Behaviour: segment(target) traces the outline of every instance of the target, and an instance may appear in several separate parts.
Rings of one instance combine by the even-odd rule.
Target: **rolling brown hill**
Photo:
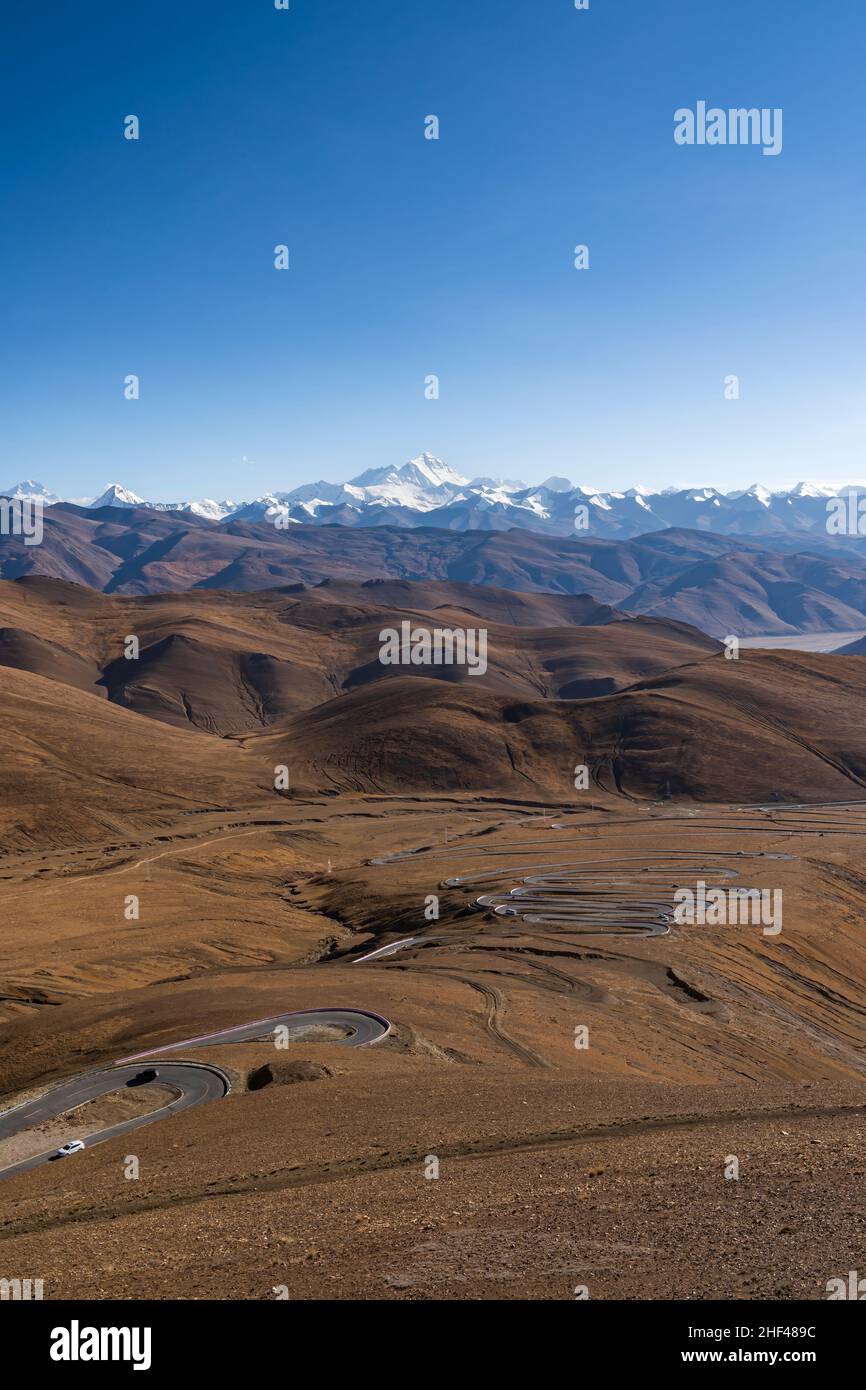
[[[738,661],[725,661],[716,642],[682,623],[621,614],[582,597],[511,594],[488,587],[399,581],[358,585],[342,582],[250,593],[194,592],[146,597],[107,595],[47,578],[0,583],[0,664],[6,700],[6,782],[20,832],[23,805],[51,818],[53,775],[61,808],[75,807],[73,820],[95,816],[105,824],[140,801],[162,815],[178,804],[224,804],[274,796],[274,767],[286,763],[295,789],[391,792],[450,788],[574,799],[574,766],[587,763],[596,787],[633,797],[682,796],[705,800],[824,799],[852,795],[866,785],[866,668],[859,657],[745,650]],[[488,635],[487,672],[477,676],[458,666],[385,666],[379,661],[380,633],[404,622],[429,627],[483,626]],[[122,644],[132,634],[140,640],[139,660],[126,660]]]
[[[717,635],[781,635],[787,632],[849,631],[861,627],[866,598],[866,585],[857,560],[852,566],[843,558],[734,552],[689,563],[673,575],[653,576],[637,586],[622,605],[630,611],[651,614],[656,613],[689,622]]]
[[[210,522],[186,513],[163,513],[144,508],[87,510],[63,503],[45,510],[43,543],[29,548],[20,536],[0,536],[0,579],[39,575],[81,583],[110,594],[140,595],[214,589],[248,592],[298,584],[313,586],[326,579],[338,584],[355,584],[374,579],[491,586],[516,592],[590,595],[598,603],[690,623],[715,636],[793,635],[803,631],[854,631],[866,626],[866,557],[852,552],[794,553],[744,539],[673,528],[622,542],[578,534],[563,538],[520,530],[455,532],[427,527],[407,530],[395,525],[359,528],[294,524],[284,531],[263,522]]]
[[[23,671],[0,667],[2,794],[0,798],[0,839],[5,853],[63,845],[72,850],[93,841],[116,840],[192,820],[209,810],[266,801],[274,796],[272,778],[236,745],[146,719],[75,687]]]
[[[444,695],[435,681],[400,678],[387,687],[351,693],[296,718],[284,731],[247,736],[246,750],[292,766],[300,783],[317,789],[364,790],[392,793],[402,789],[493,788],[513,794],[543,793],[562,802],[587,795],[574,790],[574,767],[586,763],[596,788],[642,799],[672,796],[719,802],[800,801],[860,797],[866,790],[866,666],[857,658],[752,650],[733,662],[716,655],[603,697],[572,701],[509,698],[493,691],[450,686]]]
[[[573,699],[611,691],[719,650],[716,642],[685,625],[657,619],[631,618],[583,596],[519,595],[480,586],[417,583],[327,584],[314,588],[232,594],[207,591],[148,597],[108,596],[50,579],[29,578],[0,586],[0,663],[85,690],[165,723],[226,735],[281,723],[345,691],[398,678],[407,668],[385,666],[379,661],[380,633],[405,621],[431,628],[484,627],[488,639],[487,672],[476,677],[460,666],[410,667],[410,677],[481,685],[513,696]],[[126,659],[123,643],[132,634],[139,640],[139,659]]]

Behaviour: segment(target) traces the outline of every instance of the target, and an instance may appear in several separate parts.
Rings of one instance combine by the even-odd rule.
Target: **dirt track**
[[[848,1267],[863,1208],[854,1173],[838,1168],[863,1120],[866,968],[861,929],[866,883],[857,870],[863,811],[711,808],[697,813],[602,805],[592,813],[451,798],[418,799],[285,802],[285,823],[250,826],[251,814],[203,817],[197,836],[85,850],[69,887],[72,918],[59,933],[48,912],[67,858],[6,860],[6,887],[16,898],[21,950],[12,941],[3,995],[53,996],[62,1006],[14,1005],[0,1043],[0,1062],[14,1092],[60,1074],[74,1054],[78,1069],[250,1018],[330,1000],[374,1009],[395,1021],[394,1037],[370,1051],[340,1055],[315,1040],[291,1050],[308,1083],[284,1085],[267,1045],[250,1043],[213,1048],[214,1062],[242,1076],[269,1067],[272,1083],[135,1133],[142,1183],[122,1182],[122,1140],[101,1145],[63,1177],[54,1165],[3,1185],[16,1210],[0,1229],[3,1261],[41,1262],[58,1291],[123,1296],[180,1279],[184,1296],[270,1297],[268,1280],[287,1283],[295,1297],[568,1297],[581,1269],[599,1296],[760,1296],[763,1285],[812,1297],[819,1280]],[[591,877],[593,860],[644,863],[682,852],[689,872],[736,854],[743,883],[769,873],[786,891],[785,931],[777,941],[753,932],[674,927],[666,936],[587,937],[579,923],[526,921],[474,906],[478,894],[508,898],[521,878],[572,858]],[[141,893],[141,923],[108,928],[127,892]],[[354,960],[378,946],[410,936],[435,939],[356,966]],[[724,1158],[734,1152],[744,1163],[740,1186],[724,1179]],[[124,1249],[142,1241],[156,1253],[134,1266]],[[422,1177],[430,1153],[442,1164],[439,1183]],[[200,1240],[223,1254],[211,1265],[195,1252]],[[575,1050],[575,1025],[588,1027],[589,1047]],[[430,893],[439,897],[438,919],[423,918]],[[711,1255],[689,1263],[687,1242]],[[397,859],[370,865],[371,848]]]

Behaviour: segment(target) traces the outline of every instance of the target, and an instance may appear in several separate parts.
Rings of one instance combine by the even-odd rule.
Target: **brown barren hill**
[[[292,764],[302,782],[312,787],[393,792],[410,788],[518,791],[565,798],[573,794],[575,766],[586,764],[596,787],[638,798],[677,796],[714,801],[808,800],[859,797],[866,786],[866,675],[858,659],[749,651],[736,662],[716,656],[645,681],[611,695],[577,701],[514,699],[466,683],[446,689],[428,679],[402,678],[341,697],[293,721],[286,730],[244,740],[248,751]]]
[[[429,525],[409,528],[388,524],[366,526],[293,524],[282,531],[264,521],[209,521],[188,513],[154,511],[146,507],[86,509],[62,503],[45,510],[43,543],[28,547],[21,536],[0,536],[0,579],[42,575],[77,582],[111,594],[140,595],[206,589],[252,592],[291,584],[315,585],[326,579],[340,585],[355,585],[374,579],[398,585],[403,581],[489,586],[521,593],[591,594],[596,603],[691,623],[716,636],[792,635],[809,631],[856,631],[866,625],[866,558],[852,550],[794,551],[768,548],[768,543],[674,527],[619,542],[590,535],[546,536],[522,529],[454,531]],[[491,620],[515,623],[515,618],[490,611]]]
[[[192,731],[173,729],[117,707],[99,697],[30,673],[0,668],[2,798],[0,802],[0,838],[6,850],[41,845],[75,845],[100,837],[128,834],[215,807],[266,799],[269,779],[258,773],[235,744],[202,738]]]
[[[246,594],[202,591],[145,597],[108,596],[48,578],[30,578],[0,586],[0,663],[68,683],[159,721],[223,736],[281,724],[343,692],[405,675],[473,683],[514,696],[570,699],[605,693],[719,651],[718,643],[686,625],[665,620],[630,618],[585,596],[520,595],[481,586],[418,583],[304,586]],[[461,664],[422,667],[388,666],[379,660],[384,630],[401,630],[403,623],[427,629],[484,629],[487,670],[474,676]],[[137,637],[139,654],[132,660],[126,654],[128,637]]]
[[[510,595],[506,591],[446,582],[327,585],[235,594],[204,591],[141,597],[102,594],[55,580],[36,578],[0,585],[0,662],[7,662],[7,737],[25,747],[35,722],[26,700],[14,701],[25,670],[47,713],[43,741],[61,740],[56,775],[88,777],[111,754],[110,782],[144,786],[151,769],[171,788],[162,765],[179,769],[181,800],[189,783],[225,788],[224,802],[234,797],[235,780],[273,793],[274,766],[290,764],[293,787],[394,792],[447,788],[572,796],[575,766],[587,764],[597,787],[634,797],[684,796],[724,800],[849,796],[860,790],[866,769],[862,714],[866,684],[860,658],[750,650],[727,662],[715,640],[680,622],[623,615],[577,595]],[[382,632],[424,628],[479,628],[486,636],[486,670],[475,675],[466,664],[386,665],[380,659]],[[147,731],[172,724],[185,740],[178,759]],[[122,650],[130,633],[139,639],[139,658],[128,661]]]

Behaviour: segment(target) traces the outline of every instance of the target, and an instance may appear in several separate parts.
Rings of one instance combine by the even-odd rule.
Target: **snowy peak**
[[[386,487],[397,487],[404,486],[411,489],[457,489],[465,485],[469,480],[455,472],[441,460],[427,452],[400,466],[368,470],[357,477],[350,479],[350,484],[364,490],[381,490]]]
[[[349,502],[362,500],[388,505],[406,507],[412,510],[429,510],[446,502],[467,483],[467,479],[458,474],[441,460],[430,454],[425,453],[400,466],[368,470],[352,479],[346,487]]]
[[[794,538],[818,546],[836,543],[827,530],[827,499],[846,492],[840,484],[804,480],[788,490],[773,491],[760,484],[725,492],[711,486],[671,487],[656,491],[641,485],[622,490],[573,483],[557,474],[531,486],[519,481],[486,476],[465,477],[428,451],[399,465],[371,468],[345,482],[314,481],[286,491],[272,490],[250,501],[197,499],[174,502],[148,501],[116,481],[95,499],[71,499],[84,508],[145,509],[184,516],[215,525],[238,523],[288,528],[289,523],[307,525],[434,527],[455,531],[521,528],[543,534],[565,536],[583,530],[601,539],[625,539],[671,528],[703,530],[725,536]],[[6,497],[39,498],[48,506],[61,500],[40,483],[29,478],[6,490]]]
[[[526,490],[527,485],[523,481],[488,477],[477,477],[463,485],[471,491],[485,491],[506,494],[521,492]]]
[[[54,494],[41,483],[32,479],[26,479],[1,491],[2,496],[19,500],[35,500],[42,501],[46,506],[55,504],[61,501],[61,498]]]
[[[222,501],[206,498],[201,500],[182,504],[178,510],[191,512],[206,519],[220,521],[237,509],[238,503],[227,499]]]
[[[201,500],[178,503],[142,504],[163,511],[191,513],[208,520],[220,521],[233,514],[243,504],[230,500],[217,501],[213,499],[206,498]]]
[[[844,494],[845,488],[823,483],[815,483],[801,480],[787,495],[793,498],[824,498]]]
[[[111,483],[100,496],[92,501],[89,505],[92,510],[107,506],[123,508],[130,508],[149,505],[143,499],[118,483]]]
[[[772,501],[773,495],[770,490],[757,483],[754,483],[746,489],[741,491],[728,494],[728,500],[740,500],[744,498],[752,498],[763,506],[768,507]]]

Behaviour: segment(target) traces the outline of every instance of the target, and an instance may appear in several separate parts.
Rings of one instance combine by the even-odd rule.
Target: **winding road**
[[[678,883],[701,879],[709,884],[739,876],[739,869],[727,861],[742,859],[743,851],[716,851],[708,856],[700,852],[659,849],[595,859],[504,865],[442,880],[445,887],[471,887],[518,877],[518,883],[507,891],[483,894],[475,899],[476,907],[494,911],[499,917],[516,917],[528,925],[559,926],[575,929],[580,936],[627,937],[655,937],[667,934],[673,921],[674,893]],[[370,862],[384,864],[419,857],[468,854],[500,858],[536,852],[540,845],[549,846],[549,840],[491,846],[459,845],[402,852]],[[369,960],[395,953],[403,947],[424,944],[432,938],[412,937],[386,945],[360,959]],[[557,839],[557,854],[563,846],[563,840]]]
[[[484,893],[475,900],[478,907],[529,925],[556,926],[574,931],[578,937],[655,937],[667,934],[673,917],[671,896],[677,881],[703,879],[709,883],[739,876],[731,860],[743,859],[745,851],[674,851],[660,849],[593,860],[558,858],[569,842],[569,827],[554,821],[557,861],[501,865],[443,880],[446,887],[494,886],[504,880],[519,880],[511,889]],[[372,1012],[349,1008],[324,1008],[291,1012],[174,1042],[120,1059],[113,1066],[75,1076],[34,1099],[0,1113],[0,1141],[67,1114],[104,1095],[120,1090],[140,1072],[142,1062],[180,1050],[267,1039],[277,1028],[286,1028],[285,1041],[300,1037],[316,1026],[343,1029],[345,1036],[328,1040],[337,1046],[369,1046],[379,1041],[390,1032],[390,1021]],[[679,830],[734,834],[811,835],[829,833],[866,835],[866,802],[749,806],[668,813],[653,818],[663,824],[677,821]],[[224,1097],[232,1087],[228,1076],[215,1065],[186,1060],[161,1062],[155,1084],[176,1092],[176,1100],[86,1136],[87,1148],[202,1103]],[[444,846],[425,845],[368,861],[379,865],[426,857],[475,855],[506,859],[552,849],[548,838],[493,846],[455,842]],[[384,959],[410,947],[447,942],[446,936],[405,937],[379,947],[354,960],[356,964]],[[0,1169],[0,1180],[42,1165],[57,1156],[55,1147]],[[573,842],[584,849],[587,831],[647,823],[637,819],[581,824]],[[468,980],[488,998],[489,1028],[499,1027],[495,991]],[[120,865],[108,872],[123,873],[150,861],[143,859],[132,865]],[[768,853],[756,857],[790,860],[790,855]],[[217,838],[256,833],[257,827]],[[769,818],[770,825],[753,819],[757,816]]]
[[[623,854],[613,858],[521,867],[542,868],[543,872],[523,876],[518,885],[503,893],[485,894],[475,899],[478,907],[491,909],[499,916],[518,917],[526,924],[577,928],[581,935],[598,936],[654,937],[668,934],[673,917],[673,893],[676,885],[672,877],[711,882],[739,876],[737,868],[708,861],[704,856],[686,852],[649,851],[641,854]],[[500,869],[444,880],[447,887],[469,886],[504,875]],[[737,857],[723,852],[713,855],[713,859]]]
[[[33,1099],[0,1113],[0,1141],[67,1114],[102,1096],[122,1089],[141,1072],[144,1061],[192,1046],[196,1048],[267,1039],[279,1028],[286,1030],[286,1041],[302,1036],[315,1026],[345,1029],[346,1036],[327,1040],[335,1045],[368,1046],[378,1042],[390,1032],[390,1021],[370,1011],[347,1008],[325,1008],[290,1012],[162,1046],[120,1060],[115,1066],[77,1075]],[[177,1098],[153,1110],[92,1133],[84,1139],[87,1148],[202,1103],[224,1097],[232,1089],[228,1075],[216,1066],[185,1060],[160,1063],[157,1078],[148,1084],[169,1088],[177,1093]],[[50,1162],[58,1155],[56,1142],[48,1149],[0,1169],[0,1179],[8,1178]]]

